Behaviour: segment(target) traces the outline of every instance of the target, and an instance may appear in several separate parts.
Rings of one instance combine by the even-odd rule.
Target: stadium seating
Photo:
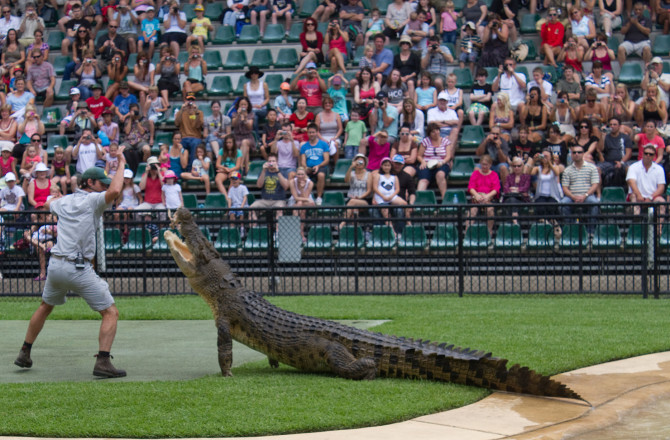
[[[121,249],[122,245],[121,232],[118,228],[105,228],[104,233],[105,251],[109,253],[113,253],[117,252]]]
[[[281,48],[277,54],[277,58],[274,64],[275,68],[289,68],[294,69],[298,65],[299,61],[297,50],[293,48]]]
[[[459,144],[460,148],[466,149],[474,151],[481,143],[486,137],[483,127],[478,125],[475,126],[471,125],[466,125],[462,127],[461,138]]]
[[[305,251],[314,252],[330,251],[333,245],[332,232],[329,226],[319,225],[321,226],[313,226],[309,229],[306,242],[304,247]]]
[[[283,75],[279,74],[269,74],[264,76],[265,81],[268,86],[269,92],[272,95],[278,95],[280,92],[280,88],[281,84],[284,80]]]
[[[271,67],[273,62],[271,53],[270,49],[255,49],[252,56],[251,60],[249,63],[249,67],[253,66],[257,67],[261,69],[266,69]]]
[[[627,61],[621,66],[621,70],[618,78],[619,82],[623,83],[630,86],[635,85],[639,85],[643,79],[643,75],[642,68],[639,63]]]
[[[137,228],[130,228],[128,240],[121,248],[121,252],[126,253],[141,253],[151,249],[152,245],[151,232],[147,229],[139,227]]]
[[[302,33],[303,27],[303,23],[301,22],[294,22],[291,27],[289,31],[289,33],[287,37],[287,42],[291,43],[295,43],[300,41],[300,34]]]
[[[337,163],[333,172],[330,177],[330,181],[333,183],[343,183],[345,179],[346,170],[347,171],[351,165],[353,159],[339,159]]]
[[[473,85],[473,81],[472,74],[470,69],[466,67],[462,69],[458,67],[451,72],[456,75],[457,79],[456,86],[457,88],[466,89],[471,89]]]
[[[495,248],[499,250],[508,250],[521,251],[522,239],[521,227],[517,224],[503,223],[498,227],[495,242]]]
[[[186,194],[182,194],[184,206],[185,207],[190,210],[192,209],[196,209],[198,206],[197,200],[197,196],[195,194],[190,193]]]
[[[431,190],[426,190],[422,191],[416,191],[416,197],[414,205],[436,205],[437,203],[435,192]],[[425,207],[417,206],[413,208],[412,215],[415,216],[431,216],[435,214],[436,208],[434,207]]]
[[[303,0],[302,2],[302,6],[300,9],[299,14],[298,14],[300,18],[307,18],[311,16],[314,12],[318,6],[319,3],[318,0]]]
[[[344,214],[344,210],[340,208],[332,208],[335,207],[345,207],[345,201],[344,194],[339,191],[327,191],[323,193],[321,208],[319,209],[317,214],[321,217],[342,217]]]
[[[442,206],[439,211],[441,213],[452,215],[457,213],[459,206],[451,206],[454,205],[464,205],[467,203],[467,199],[465,191],[461,189],[447,189],[444,196],[442,200]]]
[[[542,17],[538,14],[533,14],[527,13],[522,15],[521,19],[520,28],[520,32],[523,34],[529,34],[537,32],[536,25],[539,20]]]
[[[268,24],[265,30],[265,33],[262,38],[262,43],[278,43],[283,41],[284,37],[284,24]]]
[[[208,18],[213,22],[217,22],[221,20],[221,17],[223,13],[224,8],[224,4],[221,2],[211,2],[213,3],[206,2],[205,7],[204,16]]]
[[[360,251],[365,248],[365,240],[362,227],[347,225],[340,229],[338,240],[335,246],[335,250],[342,252],[351,252]]]
[[[459,241],[458,232],[454,224],[438,224],[434,231],[430,244],[430,249],[437,251],[452,251],[457,249]]]
[[[541,251],[544,250],[553,250],[555,243],[554,227],[550,224],[546,223],[536,223],[531,225],[528,235],[527,248],[529,250]]]
[[[203,53],[203,58],[206,63],[208,71],[211,71],[221,69],[223,66],[220,52],[215,50],[205,50],[204,55]]]
[[[214,38],[212,40],[213,43],[219,45],[227,45],[232,44],[235,40],[235,34],[234,29],[230,26],[219,26],[216,30]]]
[[[229,76],[225,75],[221,75],[219,76],[215,76],[211,84],[207,90],[208,95],[215,96],[226,96],[232,94],[233,90],[231,80]]]
[[[47,107],[42,110],[41,121],[44,125],[46,129],[52,129],[57,127],[62,118],[61,111],[60,107]]]
[[[159,231],[158,239],[156,243],[152,246],[152,252],[165,253],[169,252],[169,248],[166,241],[165,242],[164,233],[168,230],[170,229],[167,228],[161,228]],[[177,232],[173,230],[172,232]]]
[[[259,177],[262,170],[263,165],[265,161],[261,160],[256,161],[249,162],[249,170],[244,177],[242,181],[246,184],[250,184],[255,185]]]
[[[223,67],[226,70],[239,70],[243,69],[247,64],[247,59],[246,52],[241,49],[234,49],[229,51],[226,61]]]
[[[50,51],[60,51],[62,46],[62,41],[65,37],[65,35],[62,31],[53,29],[48,32],[48,36],[46,39],[47,44],[49,45]]]
[[[372,231],[371,239],[367,243],[367,249],[375,251],[390,251],[395,246],[396,238],[392,227],[387,225],[374,225]]]
[[[586,249],[589,241],[589,237],[586,228],[583,224],[567,224],[562,226],[562,235],[560,241],[560,248],[563,250],[569,250],[582,251]]]
[[[427,247],[427,238],[424,226],[420,225],[413,225],[409,226],[405,226],[401,234],[398,238],[398,249],[404,251],[411,251],[422,250]]]
[[[593,250],[615,250],[620,248],[622,243],[622,239],[619,226],[614,224],[598,224],[596,227],[593,239],[591,244]]]
[[[626,196],[623,188],[619,187],[605,187],[602,189],[601,200],[601,209],[600,207],[602,213],[624,213],[624,207],[621,203],[626,202]],[[608,204],[608,202],[613,203],[617,204]]]
[[[478,250],[486,250],[491,244],[491,238],[487,226],[484,224],[473,224],[467,228],[463,242],[463,249],[467,251]]]
[[[260,28],[256,25],[244,25],[237,39],[238,44],[257,44],[260,40]]]
[[[218,232],[216,240],[214,244],[215,249],[220,252],[225,253],[237,252],[241,246],[241,239],[239,231],[236,227],[222,227]]]
[[[251,228],[245,241],[242,249],[246,252],[266,252],[268,248],[269,244],[268,228],[264,226],[257,226]]]
[[[467,183],[471,175],[475,168],[474,158],[470,157],[458,156],[454,158],[454,166],[448,177],[448,181],[450,182]]]

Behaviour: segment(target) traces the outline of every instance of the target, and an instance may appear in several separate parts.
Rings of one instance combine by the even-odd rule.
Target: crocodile
[[[244,287],[227,263],[223,261],[211,242],[205,237],[186,208],[179,208],[171,217],[171,226],[178,230],[182,238],[170,231],[165,231],[164,238],[174,259],[195,292],[199,294],[212,309],[217,330],[218,363],[223,376],[231,376],[233,339],[268,356],[271,368],[282,363],[306,372],[333,374],[340,377],[359,380],[380,377],[424,379],[470,385],[516,393],[584,400],[578,394],[561,383],[517,364],[508,369],[507,360],[493,357],[491,353],[439,343],[381,334],[355,328],[331,321],[294,313],[273,305],[261,295]]]

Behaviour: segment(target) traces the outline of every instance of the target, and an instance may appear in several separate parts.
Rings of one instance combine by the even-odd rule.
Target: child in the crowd
[[[201,50],[201,53],[204,53],[205,45],[209,38],[209,32],[212,32],[214,29],[209,18],[205,17],[204,14],[205,9],[203,4],[196,4],[194,10],[196,17],[192,19],[189,25],[191,34],[186,41],[186,47],[192,46],[193,42],[197,42]],[[263,30],[261,27],[261,37],[263,34]]]
[[[124,169],[124,179],[123,188],[121,193],[115,202],[116,206],[116,210],[123,211],[136,209],[141,204],[143,199],[141,190],[139,185],[135,184],[133,180],[134,175],[131,169]],[[114,218],[116,222],[123,220],[122,228],[122,239],[123,243],[128,242],[129,232],[129,227],[128,220],[132,217],[128,215],[124,215],[114,214]]]
[[[156,44],[158,40],[158,33],[160,30],[160,25],[159,21],[155,16],[155,12],[153,6],[149,6],[146,10],[146,16],[141,22],[141,34],[138,38],[138,52],[142,52],[144,44],[148,46],[148,60],[152,59]]]
[[[105,167],[105,171],[110,178],[114,176],[118,170],[119,162],[119,153],[118,148],[119,150],[118,144],[114,142],[115,143],[110,143],[109,148],[109,152],[105,154],[105,159],[106,163]]]
[[[477,72],[476,76],[476,80],[473,86],[470,95],[471,103],[467,111],[471,125],[482,125],[485,117],[488,117],[492,100],[492,90],[491,85],[487,84],[486,80],[488,76],[487,71],[481,67]]]
[[[435,35],[435,31],[437,22],[437,16],[435,8],[431,5],[430,0],[419,0],[416,11],[423,11],[425,15],[425,22],[429,27],[429,36]]]
[[[379,173],[373,175],[372,188],[374,193],[373,198],[373,205],[385,206],[396,205],[406,205],[407,203],[399,194],[400,190],[398,176],[391,174],[392,164],[390,157],[385,157],[381,159]],[[383,218],[389,219],[389,209],[384,208],[380,210]],[[392,226],[391,222],[387,220],[387,226]]]
[[[360,142],[362,140],[366,133],[367,128],[365,122],[360,120],[360,114],[358,108],[352,108],[350,115],[351,119],[347,124],[345,128],[345,137],[344,141],[345,157],[347,159],[352,159],[358,151]]]
[[[25,193],[21,187],[16,184],[16,175],[12,172],[8,172],[4,177],[7,186],[0,190],[0,212],[7,211],[18,211],[22,209],[22,205]]]
[[[41,226],[33,225],[30,230],[25,232],[24,238],[29,240],[34,247],[38,256],[40,267],[40,272],[39,276],[35,277],[33,281],[42,281],[46,280],[46,254],[49,253],[54,245],[57,234],[57,227],[54,223],[56,217],[50,213],[45,213],[44,218],[45,224]]]
[[[453,73],[447,74],[446,83],[446,87],[444,90],[448,95],[447,103],[448,109],[454,110],[457,113],[459,121],[458,125],[452,130],[453,137],[452,142],[456,139],[458,134],[453,131],[458,130],[462,127],[464,116],[463,105],[464,101],[462,89],[456,88],[457,76]]]
[[[372,69],[376,68],[376,64],[373,59],[374,51],[375,53],[374,45],[370,44],[366,44],[363,55],[359,61],[359,69],[363,69],[364,67],[368,67]]]
[[[181,173],[181,178],[184,180],[193,180],[203,182],[206,194],[209,194],[211,185],[209,171],[211,163],[211,159],[206,153],[206,148],[203,142],[196,147],[195,155],[196,157],[193,161],[190,172],[185,171]],[[176,175],[172,170],[167,170],[164,175],[164,179],[167,183],[170,176],[174,176],[174,180],[176,180]],[[166,200],[168,194],[174,191],[173,189],[169,189],[165,196]],[[176,209],[168,206],[166,202],[164,201],[168,209]],[[178,195],[181,199],[181,194]],[[165,190],[165,184],[163,188]],[[172,185],[178,187],[178,185]]]
[[[343,123],[346,123],[349,119],[346,101],[346,97],[349,85],[345,77],[339,73],[338,73],[328,78],[329,87],[327,91],[328,95],[333,99],[333,111],[339,114]]]
[[[469,21],[463,26],[464,36],[461,40],[460,45],[461,52],[459,56],[459,64],[460,68],[464,68],[466,62],[469,62],[470,69],[473,70],[474,66],[478,59],[480,51],[483,46],[481,39],[476,32],[476,27],[474,23]]]
[[[161,175],[164,177],[166,171],[171,168],[171,164],[169,152],[170,146],[164,143],[159,143],[159,153],[158,157]]]
[[[280,173],[286,178],[290,180],[294,177],[297,166],[297,160],[300,155],[300,143],[293,138],[292,124],[288,120],[282,124],[282,128],[271,147],[271,151],[277,154],[277,161]]]
[[[70,97],[68,103],[65,108],[65,117],[60,121],[59,126],[59,134],[64,135],[66,130],[70,125],[77,111],[78,105],[81,99],[80,90],[75,87],[70,89],[69,95]]]
[[[280,124],[288,120],[293,112],[294,101],[290,94],[290,84],[284,81],[280,86],[280,94],[275,99],[274,103],[274,107],[277,112],[277,118]]]
[[[241,174],[238,172],[233,172],[230,177],[231,182],[228,190],[227,197],[228,204],[231,209],[229,216],[230,220],[242,220],[244,217],[244,211],[238,209],[241,208],[248,207],[248,202],[247,200],[249,192],[247,187],[241,182]],[[240,232],[243,237],[245,231],[244,226],[240,226]]]
[[[379,33],[382,33],[384,29],[384,21],[378,8],[374,8],[371,12],[371,17],[368,21],[367,25],[368,29],[365,33],[364,43],[366,46],[370,38]]]
[[[280,131],[281,125],[278,120],[277,112],[273,109],[269,109],[266,116],[266,123],[264,128],[260,132],[261,136],[260,149],[261,155],[267,160],[267,155],[270,151],[270,144],[274,142],[278,131]]]
[[[165,172],[164,183],[162,187],[162,201],[166,208],[171,210],[175,210],[183,205],[183,199],[180,185],[176,184],[177,179],[176,175],[171,169]],[[181,173],[183,178],[185,173]]]
[[[153,85],[148,88],[149,95],[145,100],[143,111],[146,117],[154,123],[157,123],[164,115],[168,111],[169,105],[168,103],[163,101],[163,98],[159,94],[159,90],[157,86]]]
[[[66,162],[64,149],[60,146],[55,148],[51,168],[51,172],[52,186],[56,186],[60,185],[62,193],[66,196],[68,188],[71,184],[71,179],[69,167]]]
[[[38,153],[36,147],[32,145],[29,145],[26,150],[26,155],[22,161],[20,169],[20,173],[24,180],[23,183],[23,188],[24,192],[27,192],[28,185],[32,179],[32,174],[37,164],[42,162],[42,158]]]
[[[12,156],[13,146],[9,145],[3,145],[1,150],[0,157],[0,178],[4,177],[8,173],[12,173],[16,176],[17,172],[16,167],[16,158]]]
[[[456,22],[458,18],[458,14],[455,10],[455,6],[454,1],[448,0],[444,5],[441,16],[442,41],[445,43],[449,43],[456,44],[458,33]]]

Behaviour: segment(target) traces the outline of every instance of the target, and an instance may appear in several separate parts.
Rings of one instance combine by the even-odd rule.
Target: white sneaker
[[[321,197],[317,197],[315,202],[317,206],[321,206],[322,204],[322,199]]]

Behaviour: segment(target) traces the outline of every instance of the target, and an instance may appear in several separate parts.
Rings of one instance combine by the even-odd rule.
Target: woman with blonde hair
[[[499,126],[501,129],[501,135],[507,142],[511,142],[511,131],[514,127],[515,123],[515,119],[514,112],[511,107],[508,93],[502,92],[497,95],[495,102],[491,107],[489,117],[489,129],[495,126]]]
[[[19,125],[17,134],[20,139],[24,135],[28,138],[30,138],[36,133],[40,135],[44,135],[45,131],[45,127],[37,113],[36,107],[32,104],[28,104],[25,108],[25,116],[23,120]]]
[[[418,144],[423,140],[424,134],[424,128],[425,116],[423,112],[417,108],[414,99],[410,98],[405,98],[402,104],[402,108],[399,115],[398,123],[399,127],[406,123],[410,125],[410,133]]]
[[[658,127],[666,124],[668,119],[667,105],[660,95],[658,86],[654,84],[650,84],[646,88],[642,102],[638,106],[635,113],[635,119],[639,127],[644,126],[644,123],[648,121],[655,121],[657,126]]]
[[[288,206],[299,208],[304,207],[312,207],[316,206],[312,194],[314,186],[314,182],[308,178],[306,168],[300,165],[296,170],[296,174],[294,178],[289,181],[289,185],[291,196],[288,201]],[[303,243],[307,241],[304,232],[304,224],[303,222],[306,216],[306,210],[302,209],[297,211],[297,215],[301,218],[300,229]]]
[[[618,117],[622,124],[620,129],[626,134],[630,136],[632,132],[631,126],[633,125],[636,108],[636,103],[632,100],[630,98],[627,86],[622,83],[618,83],[615,88],[615,91],[607,113],[607,120],[609,120],[613,117]]]

